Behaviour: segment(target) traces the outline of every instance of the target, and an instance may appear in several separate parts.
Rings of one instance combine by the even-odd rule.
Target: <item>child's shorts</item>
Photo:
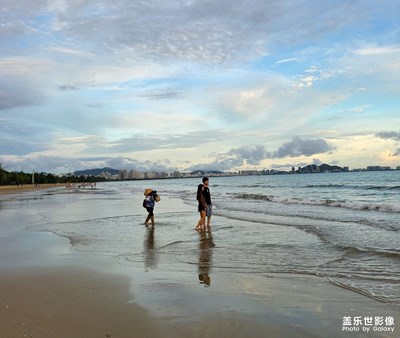
[[[154,216],[154,212],[153,214],[154,208],[146,207],[147,211],[149,214],[149,216]]]
[[[207,205],[206,214],[207,217],[211,217],[212,215],[212,205]]]

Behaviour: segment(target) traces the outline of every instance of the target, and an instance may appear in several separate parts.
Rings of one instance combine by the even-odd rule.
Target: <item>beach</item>
[[[254,289],[251,297],[247,292],[243,295],[229,292],[223,293],[212,301],[200,292],[181,306],[189,310],[193,306],[203,307],[204,312],[191,318],[176,319],[172,321],[150,315],[145,308],[134,304],[129,289],[130,280],[125,277],[106,274],[86,268],[68,267],[53,267],[3,271],[0,277],[0,310],[0,337],[221,337],[226,335],[234,337],[368,337],[396,336],[374,333],[341,333],[341,316],[344,312],[349,315],[390,314],[395,315],[393,311],[367,301],[360,296],[337,292],[329,286],[305,279],[295,279],[288,283],[285,279],[274,280],[271,277],[267,283],[270,293],[265,302],[260,302]],[[243,300],[252,302],[255,307],[265,306],[268,312],[259,317],[246,313]],[[220,308],[216,302],[224,299],[224,307]],[[176,297],[171,296],[170,302]]]
[[[144,309],[131,303],[126,303],[130,300],[129,289],[129,279],[118,276],[109,276],[87,269],[72,267],[66,267],[60,268],[55,267],[51,268],[31,268],[3,271],[0,277],[0,317],[0,337],[130,337],[134,336],[147,337],[161,336],[156,324]]]
[[[0,337],[222,337],[396,337],[398,333],[399,308],[396,301],[374,298],[358,289],[341,286],[329,276],[290,270],[280,271],[282,250],[290,255],[294,234],[307,246],[316,246],[314,237],[307,232],[302,239],[299,229],[268,224],[268,237],[260,237],[265,226],[256,220],[250,225],[259,238],[257,257],[252,256],[253,252],[242,252],[241,244],[251,248],[250,237],[243,235],[238,239],[244,220],[228,218],[217,207],[213,220],[213,239],[206,239],[193,230],[198,216],[192,202],[187,203],[162,182],[150,182],[160,187],[161,202],[156,205],[156,227],[152,230],[142,225],[147,212],[140,206],[143,196],[142,187],[149,183],[136,183],[98,184],[97,188],[84,190],[47,189],[2,195],[0,199],[0,254],[2,258],[0,266]],[[276,266],[268,269],[268,255],[272,255]],[[382,318],[383,323],[369,323],[368,317],[375,319]],[[177,190],[181,196],[183,188],[179,186]],[[218,188],[211,186],[212,194]]]
[[[64,185],[60,184],[42,184],[38,185],[30,184],[26,184],[22,185],[0,185],[0,195],[3,194],[15,194],[15,193],[31,191],[46,189],[58,188]]]

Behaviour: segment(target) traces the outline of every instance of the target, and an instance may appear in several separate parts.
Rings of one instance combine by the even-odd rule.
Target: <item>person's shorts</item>
[[[154,216],[154,212],[153,214],[154,208],[146,207],[146,209],[149,214],[149,216]]]
[[[206,214],[207,217],[211,217],[212,215],[212,205],[207,205]]]
[[[199,204],[198,206],[198,210],[199,212],[206,211],[205,207],[203,205]]]

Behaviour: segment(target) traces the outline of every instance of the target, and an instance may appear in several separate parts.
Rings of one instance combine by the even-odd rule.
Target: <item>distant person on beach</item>
[[[196,231],[205,231],[206,225],[206,216],[207,218],[207,229],[210,235],[211,233],[211,226],[210,221],[211,223],[212,208],[211,197],[209,187],[209,181],[208,177],[204,177],[202,180],[203,183],[198,185],[197,194],[198,206],[198,210],[200,213],[200,218],[196,227]]]
[[[147,215],[145,222],[145,224],[147,227],[150,220],[151,220],[152,225],[154,228],[155,222],[154,211],[155,203],[159,201],[160,197],[158,196],[157,192],[149,188],[144,191],[145,198],[143,202],[143,205],[146,209],[148,213],[148,217]]]

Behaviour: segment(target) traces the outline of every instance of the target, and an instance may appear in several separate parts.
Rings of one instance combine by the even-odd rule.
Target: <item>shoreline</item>
[[[26,192],[30,192],[49,189],[53,189],[58,188],[65,187],[64,184],[41,184],[37,185],[31,184],[25,184],[23,185],[0,185],[0,195],[10,195],[18,193]]]

